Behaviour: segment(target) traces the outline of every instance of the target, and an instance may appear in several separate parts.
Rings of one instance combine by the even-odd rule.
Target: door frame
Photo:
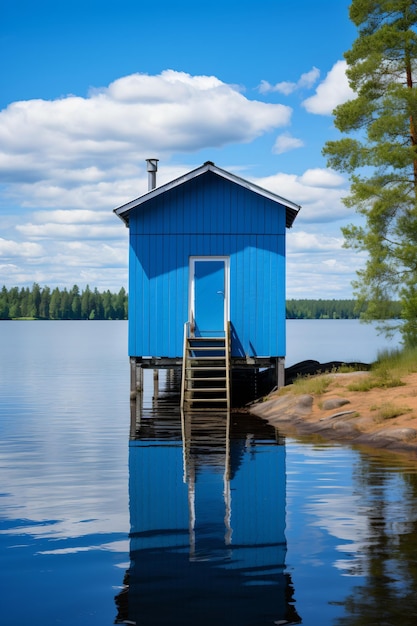
[[[195,263],[201,261],[224,261],[224,273],[225,279],[224,290],[224,326],[223,330],[226,331],[227,323],[230,318],[230,257],[217,255],[215,256],[202,256],[189,256],[189,286],[188,309],[188,319],[191,325],[191,334],[194,334],[195,327],[194,323],[195,317]]]

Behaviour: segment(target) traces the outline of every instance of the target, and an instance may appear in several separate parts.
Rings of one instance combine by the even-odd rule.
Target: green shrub
[[[317,375],[313,376],[309,375],[307,376],[300,376],[293,382],[292,389],[296,394],[306,394],[321,395],[326,391],[332,380],[331,377],[323,375]]]
[[[403,415],[412,411],[412,409],[408,407],[400,406],[396,406],[390,403],[387,403],[378,408],[378,415],[373,419],[377,422],[380,422],[394,418]]]
[[[351,384],[347,387],[349,391],[367,392],[375,388],[389,388],[401,386],[406,385],[402,380],[398,378],[393,378],[388,374],[385,376],[377,376],[377,375],[366,377]]]

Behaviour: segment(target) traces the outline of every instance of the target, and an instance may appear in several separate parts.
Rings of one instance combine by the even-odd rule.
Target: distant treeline
[[[127,319],[128,313],[128,295],[123,287],[116,293],[112,293],[108,290],[100,293],[96,287],[93,291],[88,285],[82,292],[76,284],[70,290],[57,288],[41,287],[35,282],[31,288],[23,288],[14,287],[8,290],[4,285],[0,293],[0,319],[13,319],[22,318],[51,320],[80,320],[85,319],[94,320],[120,320]],[[360,317],[361,311],[356,300],[289,299],[286,303],[286,319],[355,319]],[[400,317],[400,308],[399,303],[393,303],[393,317]]]
[[[287,319],[355,319],[360,318],[362,310],[357,301],[352,299],[333,300],[294,299],[286,301],[286,315]],[[392,318],[399,318],[401,313],[400,303],[392,302]]]
[[[80,320],[84,319],[94,320],[120,320],[127,319],[127,291],[122,287],[118,293],[112,293],[108,290],[100,293],[97,289],[91,290],[88,285],[82,292],[76,284],[69,290],[56,288],[52,290],[47,286],[41,287],[35,282],[31,288],[22,288],[14,287],[8,290],[4,285],[0,293],[0,319],[9,319],[24,318],[48,320]]]

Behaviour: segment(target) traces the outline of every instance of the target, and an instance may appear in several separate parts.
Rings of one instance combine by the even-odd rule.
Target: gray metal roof
[[[143,195],[113,210],[115,213],[128,227],[129,223],[129,215],[130,211],[158,196],[208,172],[212,172],[217,175],[225,179],[230,181],[286,207],[286,227],[291,227],[301,207],[298,205],[274,193],[263,188],[240,177],[216,166],[213,162],[207,161],[201,166],[159,187],[155,188]]]

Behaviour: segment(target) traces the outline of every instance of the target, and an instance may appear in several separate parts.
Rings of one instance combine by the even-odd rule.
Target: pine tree
[[[79,289],[78,285],[75,284],[72,288],[70,292],[71,306],[71,319],[81,319],[81,298]]]
[[[0,319],[8,319],[9,317],[9,300],[7,288],[4,285],[0,293]]]
[[[49,286],[45,286],[42,290],[41,294],[41,298],[39,308],[39,314],[42,319],[48,319],[49,317],[49,308],[51,295]]]
[[[85,290],[83,290],[81,297],[81,315],[82,319],[89,319],[92,307],[91,308],[92,300],[92,293],[88,284],[87,283]]]
[[[31,317],[38,318],[40,315],[41,291],[38,283],[33,283],[32,290],[30,296],[30,309],[29,314]]]
[[[56,320],[61,319],[61,294],[59,288],[56,287],[52,292],[49,307],[49,311],[50,319]]]
[[[417,283],[417,91],[415,82],[417,77],[417,0],[351,0],[350,17],[358,29],[358,36],[345,56],[348,65],[347,76],[357,97],[335,108],[335,125],[342,132],[351,136],[326,143],[324,150],[329,166],[349,174],[351,183],[350,194],[344,201],[347,206],[354,208],[363,218],[363,225],[351,225],[343,229],[347,246],[367,253],[367,261],[354,283],[355,293],[364,309],[364,318],[382,320],[381,327],[388,331],[391,325],[387,322],[392,316],[392,301],[400,299],[402,316],[406,322],[401,328],[406,343],[417,344],[417,326],[411,321],[417,318],[417,301],[414,288]]]

